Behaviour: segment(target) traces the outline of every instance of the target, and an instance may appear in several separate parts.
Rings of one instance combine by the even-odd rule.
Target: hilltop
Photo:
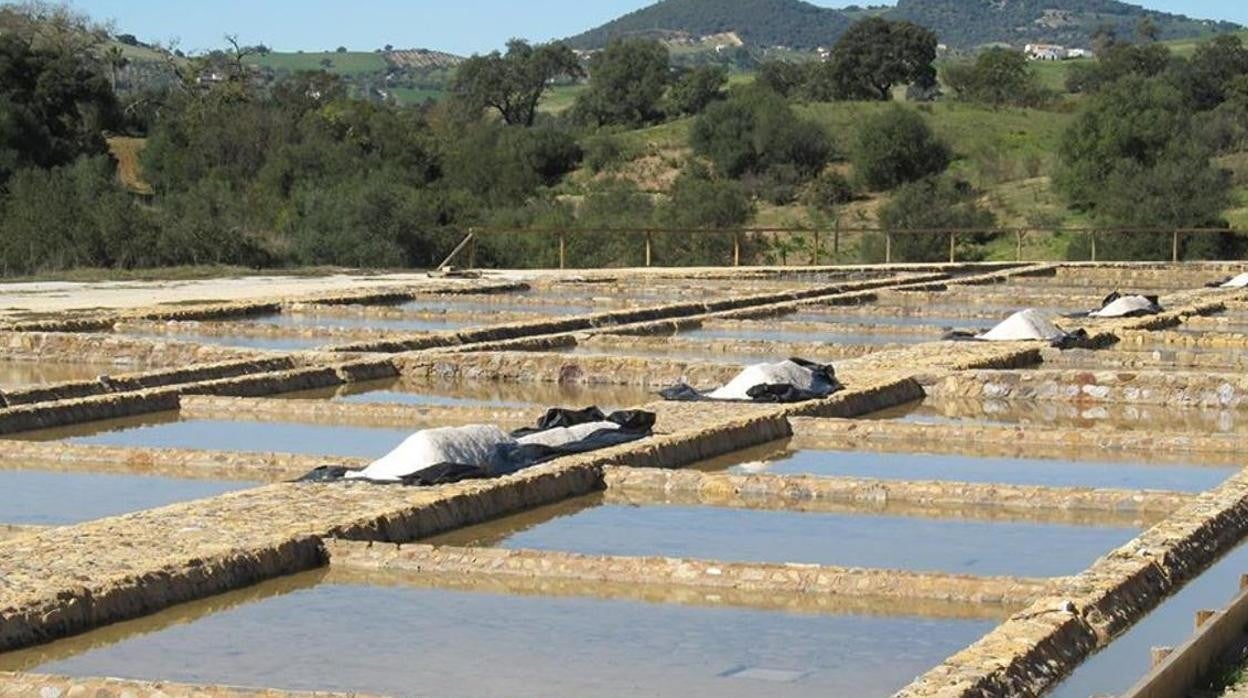
[[[1123,37],[1132,36],[1141,18],[1151,18],[1162,40],[1184,39],[1237,30],[1239,26],[1230,22],[1195,19],[1180,15],[1149,10],[1117,0],[899,0],[896,7],[828,9],[799,0],[664,0],[567,39],[574,48],[599,49],[614,38],[633,36],[664,38],[679,36],[698,37],[733,32],[749,46],[762,48],[780,46],[807,50],[832,45],[852,22],[868,14],[913,21],[936,31],[943,43],[955,48],[969,48],[994,43],[1020,45],[1034,41],[1086,46],[1094,30],[1107,26]]]
[[[1109,27],[1120,37],[1132,37],[1141,19],[1150,18],[1158,32],[1158,38],[1165,40],[1192,38],[1238,30],[1239,26],[1230,22],[1195,19],[1182,15],[1150,10],[1116,0],[899,0],[896,7],[883,13],[887,18],[909,20],[935,30],[943,42],[954,47],[968,48],[991,43],[1021,44],[1039,42],[1078,46],[1087,44],[1092,34],[1099,28]]]
[[[601,48],[614,38],[638,36],[653,38],[667,38],[674,35],[689,35],[696,37],[733,32],[748,45],[769,47],[774,46],[808,49],[830,45],[853,23],[846,14],[837,10],[818,7],[800,0],[664,0],[653,5],[625,15],[567,40],[573,48],[588,49]]]

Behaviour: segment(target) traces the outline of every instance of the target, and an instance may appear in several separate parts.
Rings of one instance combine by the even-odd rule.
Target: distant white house
[[[1066,55],[1067,59],[1086,58],[1090,58],[1094,55],[1091,50],[1080,48],[1072,48],[1067,50]]]
[[[1056,61],[1065,59],[1068,55],[1067,49],[1061,45],[1043,44],[1027,44],[1024,48],[1024,52],[1031,60]]]

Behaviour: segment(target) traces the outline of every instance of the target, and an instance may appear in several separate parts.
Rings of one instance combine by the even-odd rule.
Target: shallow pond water
[[[76,676],[110,676],[301,690],[361,691],[400,696],[742,696],[887,696],[992,628],[995,620],[864,615],[816,615],[724,607],[718,608],[591,598],[516,595],[338,582],[314,572],[269,583],[30,650],[0,655],[0,668]]]
[[[603,504],[597,495],[558,504],[553,518],[544,519],[541,508],[516,520],[502,519],[439,536],[424,542],[454,545],[498,545],[509,548],[556,550],[595,555],[664,556],[743,562],[789,562],[947,572],[982,575],[1055,576],[1079,573],[1097,558],[1138,535],[1135,526],[1088,526],[1043,523],[989,522],[866,514],[818,513],[691,506]]]
[[[387,453],[415,431],[432,424],[414,424],[409,428],[375,428],[278,421],[238,421],[211,419],[182,419],[173,411],[124,419],[99,421],[68,427],[24,433],[14,438],[44,441],[61,441],[72,444],[151,448],[163,448],[299,454],[375,458]]]
[[[894,480],[933,480],[1057,487],[1085,487],[1127,489],[1153,489],[1198,492],[1214,487],[1240,470],[1232,465],[1204,466],[1165,462],[1116,461],[1111,459],[1068,460],[939,454],[905,451],[900,444],[897,450],[888,452],[805,449],[781,449],[762,456],[740,458],[733,462],[724,459],[690,466],[701,470],[739,474],[813,475]],[[974,443],[967,443],[967,450],[974,450]]]
[[[929,398],[866,415],[864,419],[894,420],[922,424],[970,424],[1015,425],[1077,429],[1098,429],[1132,431],[1248,434],[1248,410],[1155,405],[1110,404],[1082,405],[1060,401],[947,400]]]
[[[0,361],[0,388],[9,390],[64,382],[93,380],[103,375],[112,375],[140,370],[134,367],[123,367],[102,363],[76,363],[22,362]]]
[[[26,470],[0,470],[0,524],[39,525],[65,525],[203,498],[255,486],[259,483],[215,481],[148,476]]]

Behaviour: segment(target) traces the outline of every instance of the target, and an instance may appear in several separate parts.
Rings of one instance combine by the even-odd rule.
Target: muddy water
[[[599,495],[564,503],[553,518],[542,522],[540,509],[518,520],[506,518],[440,536],[425,542],[456,545],[499,545],[509,548],[557,550],[596,555],[665,556],[744,562],[787,562],[948,572],[984,575],[1056,576],[1079,573],[1097,558],[1133,538],[1139,530],[1131,526],[1080,526],[1063,524],[938,520],[882,515],[860,515],[656,505],[628,506],[602,503]]]
[[[44,362],[20,362],[0,361],[0,389],[12,389],[72,381],[94,380],[100,376],[135,371],[136,367],[122,367],[101,363],[97,364],[93,363],[69,364]]]
[[[886,696],[992,628],[996,621],[855,615],[812,615],[747,609],[698,607],[591,598],[530,596],[335,582],[314,572],[261,585],[35,649],[0,656],[0,668],[76,676],[111,676],[298,690],[358,691],[400,696],[797,696]]]
[[[225,492],[256,486],[260,483],[189,480],[162,477],[18,470],[0,470],[0,524],[41,525],[65,525],[162,506],[169,504],[214,496]]]
[[[580,407],[596,405],[605,410],[635,407],[658,400],[655,389],[635,386],[469,381],[445,382],[422,382],[403,378],[354,384],[335,389],[311,391],[275,396],[302,399],[322,399],[358,403],[393,403],[436,406],[553,407]]]
[[[955,423],[1014,425],[1076,429],[1105,429],[1110,430],[1248,434],[1248,410],[1141,405],[1108,404],[1084,406],[1058,401],[937,400],[929,399],[873,413],[863,418],[930,424]]]
[[[384,455],[417,429],[433,425],[413,424],[411,428],[370,428],[284,422],[235,421],[179,418],[176,411],[125,419],[99,421],[68,427],[25,433],[13,438],[42,441],[61,441],[74,444],[130,447],[285,453],[372,458]]]
[[[1207,466],[1154,462],[1117,461],[1092,459],[1060,460],[933,454],[900,451],[892,452],[817,450],[779,447],[760,456],[753,454],[731,460],[722,459],[690,466],[705,471],[738,474],[757,474],[834,476],[894,480],[933,480],[1057,487],[1085,487],[1127,489],[1152,489],[1197,492],[1212,488],[1240,470],[1234,466]]]
[[[1226,556],[1159,606],[1103,650],[1089,658],[1049,695],[1055,698],[1088,698],[1092,696],[1119,695],[1136,683],[1150,668],[1150,649],[1154,647],[1176,647],[1192,635],[1195,613],[1199,610],[1225,608],[1239,589],[1240,577],[1248,568],[1248,545],[1241,545]]]

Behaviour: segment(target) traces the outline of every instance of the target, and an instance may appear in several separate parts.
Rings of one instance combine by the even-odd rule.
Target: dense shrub
[[[912,110],[899,106],[892,106],[873,119],[860,126],[853,145],[852,158],[856,178],[869,189],[886,190],[942,172],[948,167],[951,159],[949,148],[934,135],[923,118]]]

